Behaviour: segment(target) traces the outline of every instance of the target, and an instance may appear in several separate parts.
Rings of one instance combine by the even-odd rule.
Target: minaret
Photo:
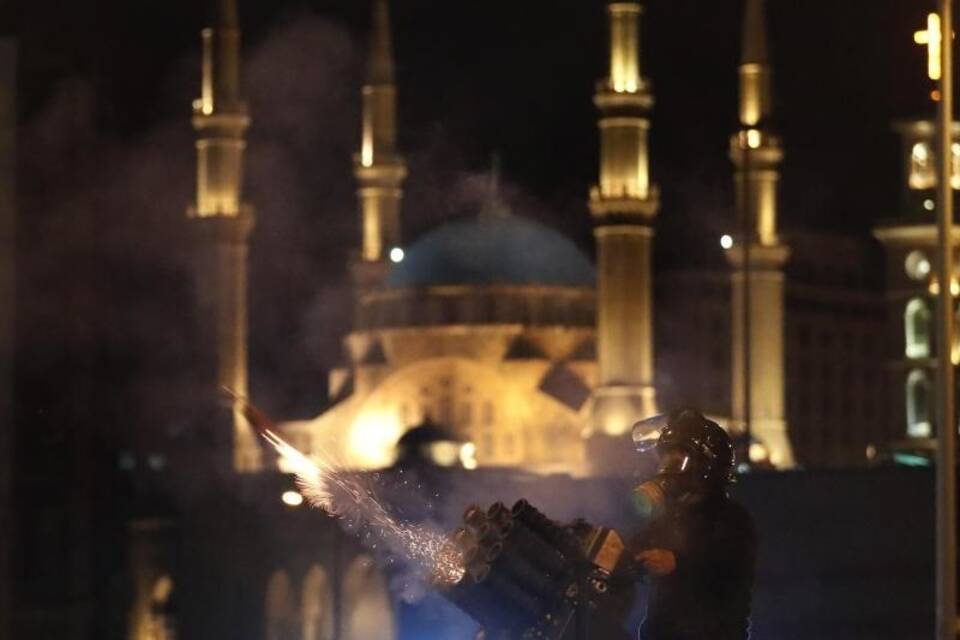
[[[777,234],[777,191],[780,165],[783,155],[779,138],[771,132],[769,120],[772,112],[771,69],[768,58],[763,0],[746,0],[740,80],[740,129],[732,136],[730,156],[735,166],[735,183],[741,222],[739,241],[727,253],[732,269],[732,415],[735,425],[749,421],[752,436],[766,446],[772,462],[779,467],[791,467],[794,463],[785,420],[784,329],[784,265],[790,252],[779,240]],[[749,393],[745,393],[744,382],[749,376]],[[749,395],[749,416],[743,411]],[[750,284],[745,291],[744,280]]]
[[[235,0],[210,0],[211,14],[202,33],[203,50],[201,96],[194,101],[192,122],[196,132],[197,172],[196,200],[187,212],[195,234],[195,283],[199,329],[197,345],[199,383],[203,398],[210,398],[222,420],[213,421],[219,435],[229,434],[233,468],[238,471],[254,471],[260,468],[260,448],[236,401],[223,391],[224,386],[243,396],[247,393],[247,265],[248,239],[254,224],[253,209],[242,200],[244,135],[251,122],[240,90],[240,34]]]
[[[407,173],[406,164],[397,152],[396,89],[390,31],[388,0],[373,0],[372,15],[372,28],[366,80],[362,90],[362,138],[360,151],[354,157],[362,231],[360,255],[352,267],[358,292],[377,286],[388,270],[391,250],[400,246],[400,205],[402,197],[402,185]]]
[[[648,149],[649,114],[654,103],[650,85],[641,70],[639,20],[642,10],[639,2],[613,2],[608,5],[610,33],[610,55],[609,76],[598,83],[594,101],[599,110],[600,150],[599,184],[591,189],[590,210],[594,219],[597,248],[597,348],[599,383],[592,398],[589,431],[614,437],[627,432],[635,421],[656,412],[653,372],[653,340],[651,256],[654,220],[659,207],[658,190],[650,181]]]

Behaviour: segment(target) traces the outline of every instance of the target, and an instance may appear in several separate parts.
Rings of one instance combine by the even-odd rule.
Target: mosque
[[[611,441],[627,433],[635,421],[659,411],[654,366],[653,279],[651,257],[655,220],[660,207],[657,186],[651,182],[647,141],[654,95],[642,67],[639,2],[616,2],[609,4],[609,67],[595,93],[601,148],[598,183],[589,190],[589,211],[594,224],[598,263],[593,266],[570,239],[509,209],[493,192],[474,217],[449,221],[406,246],[402,239],[402,197],[407,168],[397,142],[397,96],[387,3],[375,1],[367,73],[363,94],[362,144],[354,159],[362,234],[352,267],[356,319],[343,341],[349,360],[329,375],[330,408],[313,420],[284,424],[285,436],[309,453],[320,449],[359,469],[389,466],[395,444],[407,429],[428,419],[446,425],[472,447],[470,464],[586,474]],[[201,313],[208,313],[217,385],[245,392],[245,250],[252,214],[242,195],[243,135],[249,121],[239,89],[238,33],[233,5],[225,3],[216,23],[204,32],[203,92],[195,107],[198,157],[197,202],[190,214],[209,242],[198,272]],[[730,147],[750,220],[751,326],[751,427],[775,464],[789,468],[794,462],[784,417],[783,268],[788,252],[777,237],[776,192],[781,153],[779,139],[769,130],[770,76],[761,3],[750,2],[741,70],[741,124]],[[238,471],[254,471],[267,464],[237,408],[227,407],[235,425],[234,464]],[[733,349],[732,396],[722,420],[735,426],[743,422],[741,350]],[[740,280],[733,278],[732,328],[741,327]],[[729,252],[735,270],[744,261],[736,247]],[[736,345],[744,340],[735,329],[731,338]]]
[[[600,148],[597,184],[585,189],[596,245],[596,265],[562,234],[509,209],[492,187],[486,203],[471,217],[449,221],[407,245],[403,240],[403,186],[409,172],[398,144],[397,90],[387,2],[373,2],[366,80],[362,90],[361,146],[353,157],[361,234],[349,265],[354,293],[354,320],[343,338],[346,360],[329,374],[330,407],[312,420],[284,423],[283,433],[306,452],[323,451],[360,470],[389,466],[395,444],[407,429],[428,419],[448,426],[470,447],[472,465],[589,475],[599,459],[606,467],[634,421],[682,403],[700,406],[737,434],[749,426],[755,456],[776,467],[864,464],[897,439],[929,439],[929,351],[907,342],[930,343],[928,301],[897,292],[896,301],[863,285],[863,273],[872,269],[862,248],[841,240],[782,233],[778,226],[778,184],[784,151],[776,130],[763,2],[745,3],[740,68],[739,128],[730,137],[730,153],[741,229],[725,239],[726,271],[653,273],[652,252],[660,199],[651,177],[648,143],[654,94],[643,67],[639,2],[609,2],[608,66],[594,93]],[[234,3],[224,0],[205,31],[202,91],[194,106],[197,153],[197,195],[189,214],[198,234],[197,305],[203,335],[200,379],[233,434],[232,466],[239,472],[256,471],[270,465],[224,387],[247,393],[246,251],[255,213],[243,196],[244,135],[251,120],[240,91],[239,31]],[[932,202],[931,126],[924,120],[899,126],[909,148],[903,202],[875,232],[893,264],[889,277],[929,287],[932,220],[910,220],[918,205]],[[827,346],[855,334],[864,340],[845,356]],[[908,253],[911,264],[928,265],[922,276],[901,274]],[[666,362],[678,365],[669,377],[660,373]],[[877,411],[878,398],[889,398],[891,406]],[[836,244],[834,257],[816,248]],[[885,353],[880,343],[899,345]]]

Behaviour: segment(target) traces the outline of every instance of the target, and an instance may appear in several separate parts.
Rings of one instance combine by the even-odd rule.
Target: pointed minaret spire
[[[741,58],[741,64],[753,63],[765,65],[768,63],[767,52],[767,33],[764,0],[746,0]]]
[[[369,58],[367,64],[367,85],[381,85],[394,84],[394,63],[392,49],[389,9],[387,0],[374,0]]]
[[[354,277],[358,290],[363,291],[377,286],[387,272],[390,250],[400,246],[400,204],[402,197],[402,184],[406,174],[406,164],[397,152],[396,107],[396,92],[388,4],[387,0],[373,0],[371,34],[366,83],[363,87],[363,104],[361,149],[355,157],[355,176],[357,180],[361,219],[362,239],[359,262],[354,264]]]
[[[241,398],[247,394],[247,262],[248,239],[254,223],[253,209],[243,201],[243,157],[246,144],[245,137],[250,121],[240,84],[240,36],[236,0],[208,0],[206,25],[201,32],[203,46],[200,97],[194,101],[193,125],[196,132],[197,172],[195,201],[187,211],[195,234],[195,285],[198,322],[197,375],[202,397],[216,407],[214,411],[205,413],[204,422],[219,435],[230,434],[230,466],[237,471],[254,471],[260,468],[260,447],[242,413],[239,402],[222,391],[226,387]]]
[[[236,0],[208,0],[207,26],[202,30],[203,51],[202,60],[201,96],[195,103],[195,112],[201,115],[210,115],[217,111],[245,111],[240,98],[240,33],[237,15]]]
[[[732,417],[735,424],[749,426],[751,435],[765,446],[773,463],[779,467],[790,467],[795,463],[788,435],[785,409],[784,337],[784,266],[790,250],[779,241],[777,225],[779,168],[783,157],[781,142],[769,125],[772,113],[771,84],[772,71],[769,60],[763,0],[745,0],[742,60],[740,67],[740,127],[731,138],[730,156],[736,169],[734,176],[740,223],[739,240],[726,254],[732,267]]]
[[[769,116],[772,108],[770,81],[771,71],[769,65],[764,0],[746,0],[740,70],[740,122],[746,126],[756,126]]]
[[[596,333],[599,383],[592,395],[588,431],[602,436],[620,436],[629,431],[633,423],[656,412],[653,363],[652,242],[654,233],[653,224],[659,208],[658,190],[650,181],[648,143],[650,114],[654,101],[650,84],[641,72],[640,21],[642,6],[638,1],[612,1],[607,6],[609,25],[609,74],[598,83],[594,100],[599,112],[600,156],[598,184],[591,191],[589,204],[594,223],[597,248],[597,322]]]

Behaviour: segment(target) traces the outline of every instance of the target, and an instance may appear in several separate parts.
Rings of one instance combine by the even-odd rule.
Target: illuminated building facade
[[[935,159],[934,122],[926,120],[897,122],[895,129],[901,137],[902,161],[902,196],[899,215],[890,216],[874,229],[874,235],[883,245],[886,259],[887,301],[887,357],[892,392],[891,411],[897,426],[892,435],[902,455],[930,449],[934,444],[934,393],[937,348],[934,338],[934,311],[941,284],[936,277],[937,208]],[[960,141],[951,144],[952,184],[954,190],[960,188]],[[948,285],[954,297],[960,296],[960,286],[955,275]],[[960,363],[960,345],[950,346],[954,364]],[[954,140],[960,139],[960,124],[954,123]]]
[[[885,444],[900,438],[892,413],[889,375],[883,354],[887,338],[886,304],[878,273],[883,269],[879,249],[863,238],[797,231],[781,234],[782,242],[791,246],[790,260],[785,267],[783,299],[785,320],[783,331],[785,401],[784,414],[796,463],[801,467],[851,468],[869,464],[868,452],[879,452]],[[707,265],[658,274],[656,290],[658,346],[657,369],[660,396],[667,407],[690,402],[717,416],[725,416],[730,407],[732,351],[742,347],[729,339],[735,315],[731,307],[731,279],[728,271],[716,266]],[[753,455],[763,458],[769,453],[759,449]]]

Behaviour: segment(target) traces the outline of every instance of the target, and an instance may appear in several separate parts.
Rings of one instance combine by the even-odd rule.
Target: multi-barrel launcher
[[[482,626],[487,640],[547,639],[552,640],[624,640],[633,637],[624,626],[633,603],[636,573],[621,537],[612,529],[592,526],[581,519],[565,526],[554,522],[523,499],[509,508],[499,501],[486,509],[471,505],[464,514],[463,523],[449,538],[462,553],[466,570],[455,584],[436,584],[443,595],[470,615]]]

